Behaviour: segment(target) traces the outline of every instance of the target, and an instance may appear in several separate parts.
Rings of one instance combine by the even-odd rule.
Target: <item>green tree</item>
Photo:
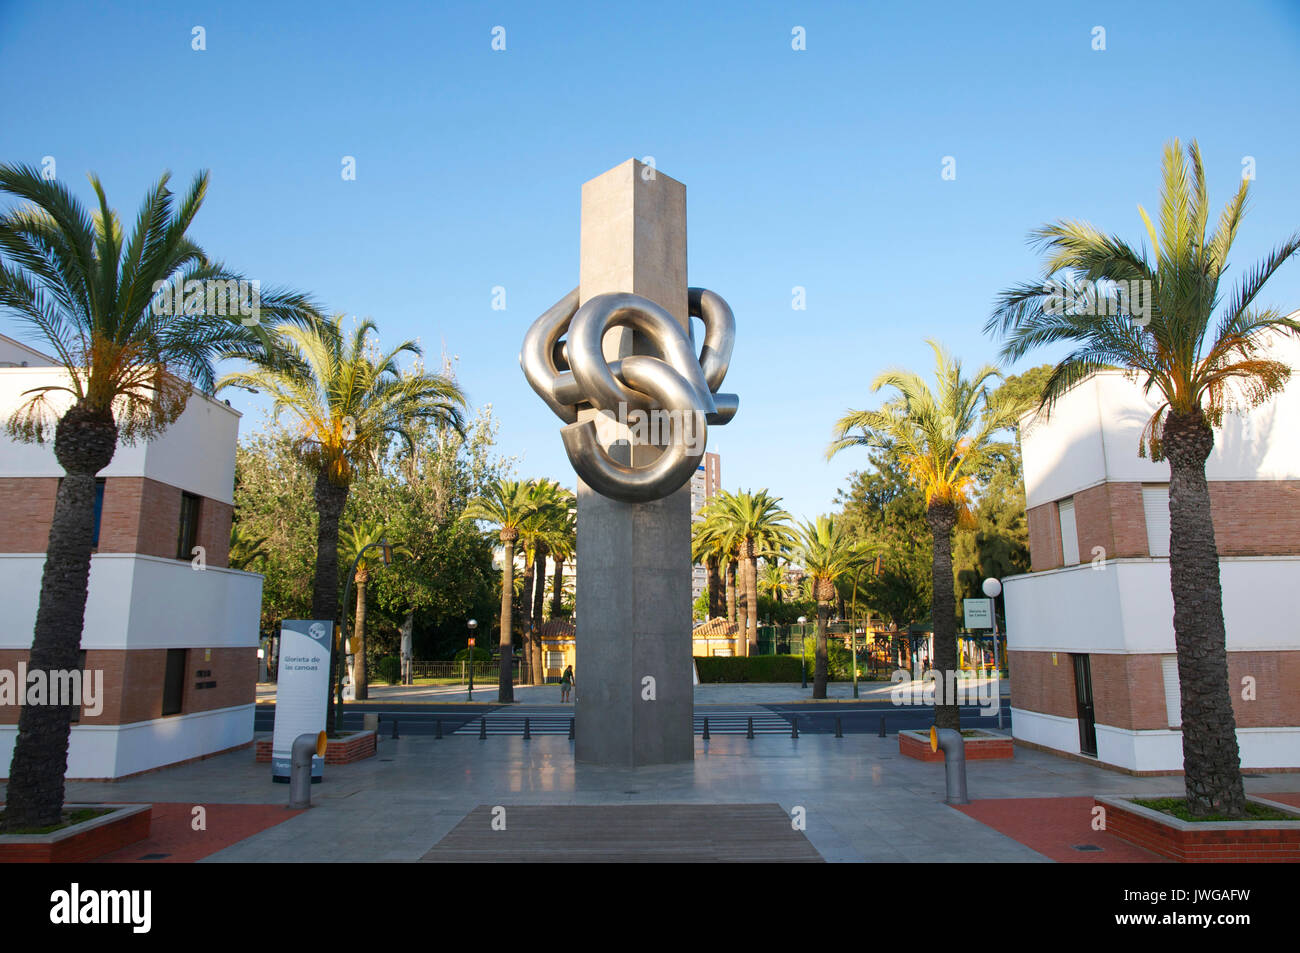
[[[278,348],[291,355],[287,361],[266,358],[255,353],[248,355],[249,369],[226,374],[216,385],[268,392],[273,399],[273,415],[288,411],[299,427],[294,448],[315,474],[314,497],[318,517],[316,555],[311,607],[312,618],[336,622],[339,617],[339,526],[355,473],[375,468],[388,441],[396,439],[409,448],[415,444],[410,428],[416,420],[442,424],[463,433],[464,396],[452,377],[417,369],[405,371],[398,365],[402,354],[421,355],[416,343],[407,340],[385,354],[367,343],[370,335],[378,332],[373,320],[358,321],[350,335],[344,333],[342,314],[330,319],[314,318],[305,325],[280,324],[274,329]],[[330,732],[338,732],[333,692],[329,704]],[[336,683],[339,652],[331,653],[331,684]]]
[[[739,584],[744,597],[746,610],[743,625],[746,654],[756,654],[758,605],[757,564],[759,554],[789,544],[792,540],[789,514],[780,508],[780,498],[773,498],[767,490],[732,493],[724,490],[717,493],[704,508],[703,520],[709,528],[700,532],[716,534],[725,550],[734,553],[740,576]]]
[[[181,294],[188,282],[240,283],[241,277],[207,255],[187,233],[206,195],[208,175],[202,171],[176,204],[165,173],[147,193],[129,238],[96,176],[89,177],[99,205],[92,215],[65,185],[29,166],[0,164],[0,192],[19,201],[0,215],[0,308],[25,325],[35,339],[52,350],[64,382],[36,388],[6,423],[7,433],[21,441],[42,442],[52,435],[54,455],[64,472],[55,501],[28,664],[31,671],[78,670],[90,570],[96,475],[112,461],[118,442],[128,444],[160,434],[180,416],[193,389],[212,393],[216,361],[229,352],[254,353],[264,344],[258,328],[227,312],[226,297]],[[5,820],[8,831],[58,824],[61,819],[72,706],[22,706],[9,774]],[[314,310],[307,297],[269,288],[261,294],[260,313],[278,320],[300,320]]]
[[[935,355],[936,386],[933,391],[919,375],[905,370],[887,370],[873,381],[873,392],[887,386],[895,390],[899,397],[878,410],[851,411],[838,421],[828,456],[855,445],[894,453],[914,485],[925,494],[927,523],[932,536],[932,597],[931,614],[937,668],[943,672],[957,672],[956,617],[952,555],[952,531],[959,522],[970,525],[970,495],[978,477],[1007,446],[992,439],[997,432],[1015,423],[1014,408],[991,397],[987,382],[1001,376],[995,368],[985,365],[971,379],[963,378],[961,362],[949,356],[937,342],[928,341]],[[960,728],[957,699],[936,695],[935,719],[940,728]]]
[[[1066,341],[1075,348],[1055,366],[1041,397],[1047,409],[1072,386],[1104,367],[1123,367],[1163,399],[1145,428],[1137,450],[1169,463],[1170,575],[1179,676],[1186,799],[1191,814],[1244,817],[1246,805],[1228,673],[1219,566],[1205,465],[1226,409],[1255,406],[1272,398],[1287,382],[1292,368],[1270,357],[1266,345],[1271,334],[1296,334],[1300,325],[1256,300],[1273,274],[1300,251],[1300,233],[1294,233],[1230,287],[1223,284],[1230,252],[1245,211],[1249,184],[1244,178],[1209,232],[1210,209],[1201,154],[1194,140],[1185,159],[1177,138],[1164,147],[1158,229],[1139,205],[1151,251],[1147,253],[1087,222],[1059,220],[1031,233],[1045,254],[1043,280],[1013,286],[1002,294],[985,330],[1003,335],[1003,359],[1014,360],[1041,346]]]
[[[497,527],[502,549],[502,570],[500,604],[500,661],[498,695],[499,703],[505,704],[514,702],[512,666],[512,600],[515,590],[515,546],[523,526],[534,510],[535,502],[529,483],[516,480],[499,480],[486,488],[483,494],[470,502],[463,515],[462,519],[484,522]]]
[[[836,599],[836,583],[852,571],[862,555],[850,539],[837,525],[833,517],[820,515],[816,520],[800,524],[797,530],[797,556],[811,582],[812,590],[817,603],[815,664],[813,698],[826,699],[827,669],[827,654],[826,627],[831,607]]]
[[[381,544],[386,544],[391,559],[410,556],[404,543],[392,538],[387,528],[379,520],[365,520],[347,524],[341,527],[339,540],[341,563],[349,567],[355,566],[354,580],[356,595],[356,603],[353,623],[349,630],[350,639],[357,641],[352,674],[354,697],[358,700],[368,700],[368,685],[366,655],[366,617],[367,591],[372,569],[383,561]]]

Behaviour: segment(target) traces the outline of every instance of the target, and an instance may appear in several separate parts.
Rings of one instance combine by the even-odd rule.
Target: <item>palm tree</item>
[[[531,649],[531,668],[533,684],[541,685],[544,680],[543,656],[540,635],[546,587],[545,572],[546,559],[548,555],[554,557],[558,571],[565,554],[572,551],[573,539],[576,535],[576,495],[552,482],[554,493],[547,507],[542,525],[537,533],[535,542],[537,571],[533,610],[534,633]]]
[[[1249,193],[1245,178],[1220,215],[1215,232],[1207,234],[1209,205],[1201,156],[1195,140],[1189,145],[1190,174],[1177,138],[1164,148],[1159,233],[1144,209],[1139,207],[1152,248],[1149,254],[1085,222],[1059,221],[1041,227],[1031,235],[1046,253],[1043,282],[1016,286],[1003,293],[985,329],[1004,336],[1003,358],[1013,360],[1044,344],[1066,340],[1075,348],[1057,364],[1046,382],[1040,405],[1047,409],[1070,387],[1103,367],[1123,367],[1162,397],[1139,441],[1138,454],[1169,462],[1170,576],[1180,688],[1186,800],[1191,814],[1244,817],[1245,799],[1228,674],[1219,566],[1205,466],[1225,409],[1256,406],[1274,396],[1289,379],[1291,368],[1265,354],[1271,335],[1300,333],[1300,324],[1255,302],[1269,278],[1300,250],[1300,233],[1293,234],[1230,288],[1220,287]],[[1043,290],[1046,280],[1066,274],[1072,289],[1092,287],[1092,299],[1102,307],[1067,309]],[[1133,309],[1133,288],[1146,291],[1146,309]],[[1108,311],[1101,316],[1070,313],[1075,310]]]
[[[992,440],[996,433],[1015,424],[1018,407],[1008,400],[997,399],[989,390],[988,382],[1002,375],[989,364],[979,369],[971,380],[962,377],[961,362],[949,356],[937,342],[928,340],[936,359],[936,385],[934,392],[917,373],[896,369],[883,372],[873,381],[872,391],[891,386],[899,395],[878,410],[851,411],[837,421],[827,458],[848,447],[861,446],[890,453],[897,459],[914,485],[925,493],[927,523],[932,535],[932,618],[936,667],[944,676],[944,687],[954,686],[957,671],[956,620],[951,534],[956,525],[974,525],[969,504],[977,476],[998,457],[1013,451],[1009,444]],[[945,691],[936,692],[935,721],[937,727],[959,729],[959,711],[955,699]]]
[[[270,551],[267,545],[269,537],[246,532],[239,523],[232,524],[228,562],[229,568],[247,571],[252,571],[255,566],[269,557]]]
[[[514,702],[512,671],[512,597],[515,587],[514,568],[515,546],[525,523],[534,511],[535,500],[529,483],[515,480],[498,480],[488,485],[484,494],[469,501],[461,519],[486,522],[499,528],[499,538],[503,546],[500,616],[500,660],[498,698],[499,703],[505,704]]]
[[[826,626],[831,607],[836,598],[836,583],[843,577],[851,573],[859,559],[858,549],[832,516],[820,516],[814,521],[801,523],[798,528],[798,557],[806,572],[813,595],[817,602],[817,619],[813,698],[826,699],[827,673],[827,647]]]
[[[386,528],[379,520],[361,520],[341,527],[339,537],[339,554],[342,564],[350,568],[355,564],[354,582],[356,591],[356,605],[351,632],[358,645],[354,655],[352,678],[355,699],[368,700],[368,685],[366,651],[366,599],[369,578],[375,555],[361,556],[366,549],[386,539]],[[388,550],[392,556],[409,555],[409,551],[403,543],[387,539]]]
[[[773,598],[778,602],[782,602],[784,596],[788,590],[788,586],[785,576],[785,572],[777,560],[769,556],[765,557],[763,568],[760,574],[759,591]]]
[[[367,342],[376,325],[371,319],[357,322],[349,335],[343,331],[343,314],[330,319],[315,318],[304,326],[283,323],[274,329],[277,344],[291,359],[276,362],[254,354],[249,357],[250,370],[228,373],[218,383],[218,389],[233,387],[266,392],[273,398],[273,416],[286,412],[297,419],[299,432],[295,450],[315,473],[314,498],[318,515],[317,544],[311,618],[336,623],[339,617],[339,525],[355,473],[374,468],[389,440],[399,440],[409,452],[415,447],[411,426],[421,421],[451,427],[463,436],[465,397],[450,375],[402,370],[397,361],[402,354],[422,355],[417,343],[407,340],[385,354]],[[337,731],[337,714],[331,692],[328,715],[331,732]],[[338,653],[331,654],[331,685],[336,684]]]
[[[127,444],[157,436],[180,416],[193,388],[212,393],[216,360],[229,351],[252,352],[264,339],[259,327],[227,312],[227,296],[190,295],[182,307],[172,307],[173,295],[192,281],[239,285],[242,277],[210,258],[187,233],[206,195],[208,173],[199,173],[177,205],[166,173],[148,190],[129,239],[95,175],[89,177],[99,206],[92,215],[62,182],[48,180],[32,166],[0,164],[0,192],[21,202],[0,214],[0,308],[28,326],[34,338],[52,350],[65,382],[25,392],[28,399],[6,422],[7,433],[21,441],[42,442],[52,435],[54,454],[65,474],[59,484],[47,547],[29,664],[30,671],[77,670],[90,571],[96,474],[110,463],[119,441]],[[60,823],[72,708],[57,706],[22,706],[9,775],[5,824],[10,831]],[[314,309],[307,297],[270,288],[261,294],[260,313],[281,320],[300,320]]]
[[[523,663],[520,680],[528,684],[540,684],[541,656],[539,633],[545,588],[544,572],[549,540],[561,513],[566,514],[573,503],[572,496],[555,481],[544,479],[528,482],[533,512],[521,523],[519,540],[525,552],[525,564],[521,613],[524,628]]]
[[[779,507],[780,499],[772,497],[766,489],[755,492],[746,491],[734,494],[721,490],[710,502],[706,519],[714,525],[714,531],[735,555],[740,574],[739,584],[745,603],[743,625],[746,654],[757,654],[758,573],[757,558],[759,553],[777,549],[791,541],[790,515]]]
[[[567,510],[562,519],[555,524],[554,531],[547,543],[555,565],[552,580],[552,597],[550,618],[558,618],[562,609],[563,569],[565,562],[576,557],[576,504]]]
[[[730,562],[731,552],[715,520],[709,520],[707,511],[692,523],[692,564],[705,564],[708,572],[708,584],[709,618],[719,617],[728,611],[727,606],[723,604],[721,566]],[[730,619],[734,622],[734,574],[731,587],[726,594],[730,607]]]

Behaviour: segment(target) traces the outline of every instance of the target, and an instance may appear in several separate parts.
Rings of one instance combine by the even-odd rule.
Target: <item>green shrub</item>
[[[400,659],[395,656],[384,656],[379,659],[375,666],[375,676],[377,680],[381,680],[390,685],[399,684],[401,672]]]
[[[474,654],[474,661],[490,662],[492,659],[492,654],[490,650],[482,646],[475,646],[473,650]],[[466,660],[468,656],[469,648],[467,647],[454,654],[453,661],[462,662]]]
[[[827,677],[829,681],[851,681],[853,677],[849,650],[839,642],[838,637],[827,635]],[[815,658],[817,640],[811,632],[806,641],[804,654],[808,670],[809,679],[814,678],[816,657]],[[865,663],[860,663],[860,679],[862,668],[865,668]]]
[[[715,657],[696,657],[695,662],[701,683],[740,682],[762,683],[799,681],[802,676],[799,657],[785,656]]]

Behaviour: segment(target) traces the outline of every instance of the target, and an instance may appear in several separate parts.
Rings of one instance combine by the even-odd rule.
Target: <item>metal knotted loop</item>
[[[734,314],[723,298],[707,289],[691,288],[688,293],[690,315],[703,320],[705,341],[698,358],[686,333],[670,313],[645,297],[628,293],[601,294],[578,306],[579,294],[576,288],[539,317],[526,333],[519,359],[529,384],[567,425],[560,431],[566,451],[578,475],[601,495],[626,502],[643,502],[667,497],[689,480],[702,458],[707,437],[706,423],[725,424],[738,412],[738,396],[716,392],[728,369],[735,336]],[[659,420],[669,432],[660,438],[664,450],[651,464],[640,466],[614,460],[602,445],[593,419],[578,422],[579,409],[593,409],[626,425],[631,421]],[[630,328],[655,352],[606,361],[602,345],[606,331],[616,327]]]

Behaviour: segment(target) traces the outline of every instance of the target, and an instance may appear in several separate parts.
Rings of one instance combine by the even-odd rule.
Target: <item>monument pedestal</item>
[[[580,762],[633,767],[693,760],[694,745],[691,621],[690,484],[666,498],[648,503],[624,503],[603,497],[579,481],[578,492],[578,540],[577,647],[575,721],[575,759]]]

